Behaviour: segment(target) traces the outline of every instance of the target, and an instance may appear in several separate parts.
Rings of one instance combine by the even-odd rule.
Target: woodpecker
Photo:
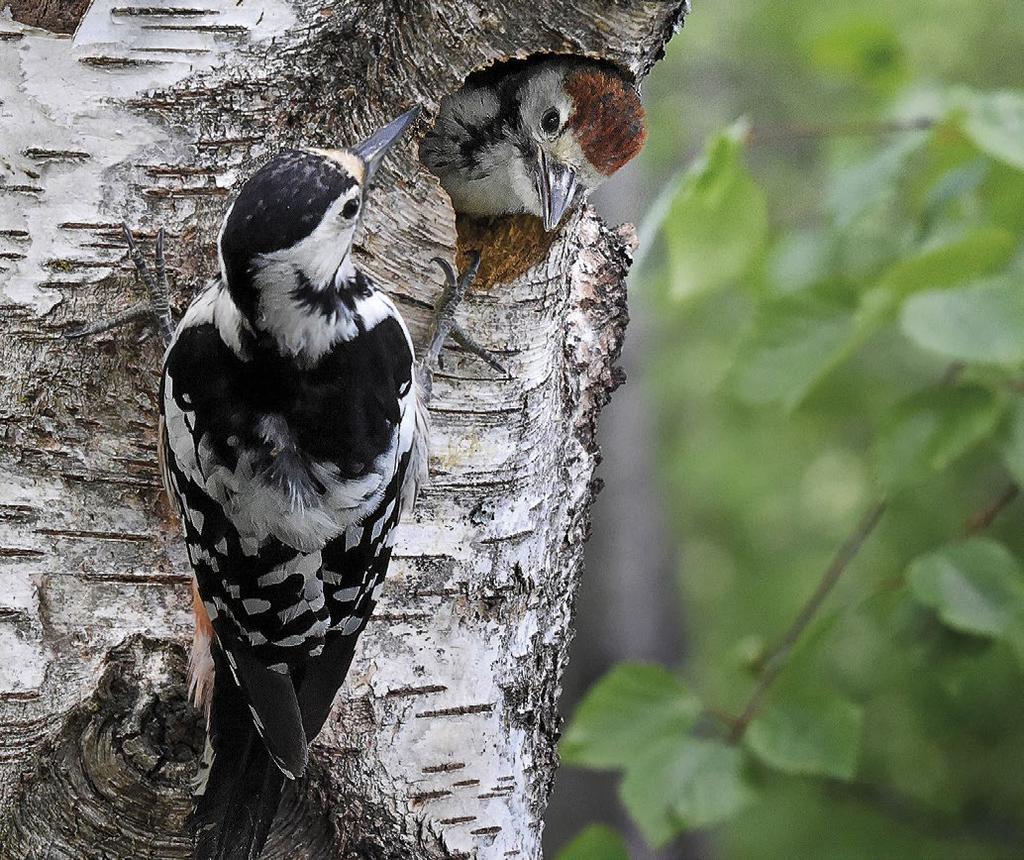
[[[190,692],[207,713],[207,742],[195,789],[195,860],[254,860],[264,847],[284,787],[305,773],[309,744],[321,730],[376,600],[392,553],[396,526],[412,506],[426,471],[430,366],[448,335],[487,356],[454,322],[454,311],[477,267],[479,256],[461,280],[448,265],[436,330],[424,361],[417,365],[408,329],[393,303],[352,261],[351,248],[367,199],[367,190],[384,156],[419,113],[416,107],[351,149],[286,151],[275,156],[243,184],[225,216],[218,238],[220,273],[193,301],[169,338],[161,380],[159,452],[165,486],[179,513],[191,566],[196,624],[189,670]],[[152,311],[163,330],[171,333],[161,232],[157,238],[157,275],[154,279],[126,227],[130,253],[150,291]]]
[[[636,88],[620,73],[603,64],[577,58],[551,58],[503,72],[491,71],[475,75],[458,91],[442,99],[434,126],[420,144],[420,159],[439,178],[457,213],[484,218],[523,213],[541,216],[545,230],[555,230],[568,209],[639,153],[646,137],[645,117]]]

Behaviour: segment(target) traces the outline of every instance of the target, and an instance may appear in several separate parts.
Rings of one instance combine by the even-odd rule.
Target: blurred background
[[[568,720],[545,836],[549,858],[995,858],[1024,856],[1024,502],[1017,498],[1024,471],[1024,4],[1019,0],[865,0],[849,3],[694,0],[692,13],[643,87],[651,129],[644,154],[610,183],[597,204],[609,221],[640,224],[643,243],[630,283],[631,322],[622,361],[629,377],[602,416],[604,462],[562,709]],[[800,614],[818,588],[822,601]]]

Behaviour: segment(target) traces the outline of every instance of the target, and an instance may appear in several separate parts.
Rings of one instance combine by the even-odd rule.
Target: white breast
[[[180,409],[174,398],[173,378],[167,377],[165,384],[165,420],[168,443],[178,469],[220,505],[238,532],[245,552],[254,555],[268,537],[272,536],[302,552],[314,552],[364,518],[378,506],[394,473],[401,430],[397,427],[388,449],[377,457],[365,474],[355,479],[342,477],[336,464],[315,462],[310,465],[310,477],[324,488],[324,492],[307,493],[269,477],[268,470],[261,468],[265,460],[252,451],[239,447],[237,464],[231,469],[218,458],[206,434],[195,445],[190,428],[194,425],[194,413]],[[281,419],[273,422],[276,433],[287,427]],[[174,487],[182,505],[188,504],[179,487]],[[194,521],[197,512],[182,511]]]

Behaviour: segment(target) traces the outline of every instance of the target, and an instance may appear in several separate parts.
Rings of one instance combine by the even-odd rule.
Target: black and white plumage
[[[221,274],[188,308],[165,355],[161,392],[161,456],[165,483],[179,510],[195,579],[197,626],[190,669],[193,692],[208,708],[208,743],[196,791],[197,858],[257,858],[267,837],[283,786],[304,773],[310,743],[323,726],[387,571],[398,522],[411,506],[426,470],[426,414],[418,393],[413,343],[397,308],[353,264],[349,253],[370,180],[385,152],[415,116],[412,110],[353,150],[282,152],[243,184],[219,235]]]
[[[473,75],[460,90],[443,98],[434,125],[420,145],[420,158],[440,180],[457,213],[486,218],[525,212],[542,218],[546,230],[554,230],[569,209],[639,152],[646,136],[644,112],[636,89],[621,73],[606,64],[575,57],[554,57],[528,63],[514,62]]]

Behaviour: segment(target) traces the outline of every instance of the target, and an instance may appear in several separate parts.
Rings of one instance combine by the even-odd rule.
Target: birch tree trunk
[[[0,854],[5,858],[185,858],[188,784],[202,745],[202,719],[185,701],[183,677],[190,623],[187,561],[157,475],[154,434],[160,348],[122,333],[86,342],[67,342],[61,332],[69,323],[107,316],[140,298],[118,231],[125,219],[145,241],[164,225],[178,310],[215,270],[215,236],[232,187],[272,153],[286,146],[349,144],[417,101],[431,110],[475,68],[540,52],[580,53],[613,61],[641,78],[657,58],[686,11],[677,0],[338,2],[303,0],[16,0],[0,21],[0,590]],[[434,381],[431,484],[400,534],[384,594],[329,723],[312,751],[310,775],[284,804],[266,858],[538,858],[543,813],[556,766],[557,700],[591,504],[597,414],[620,378],[614,367],[626,323],[624,281],[633,242],[631,228],[608,229],[588,208],[576,213],[552,242],[527,218],[486,229],[457,226],[445,194],[417,161],[412,139],[386,166],[373,194],[358,250],[361,264],[392,294],[422,346],[429,310],[442,285],[431,258],[479,247],[486,263],[463,309],[465,327],[505,361],[510,380],[451,350]]]

